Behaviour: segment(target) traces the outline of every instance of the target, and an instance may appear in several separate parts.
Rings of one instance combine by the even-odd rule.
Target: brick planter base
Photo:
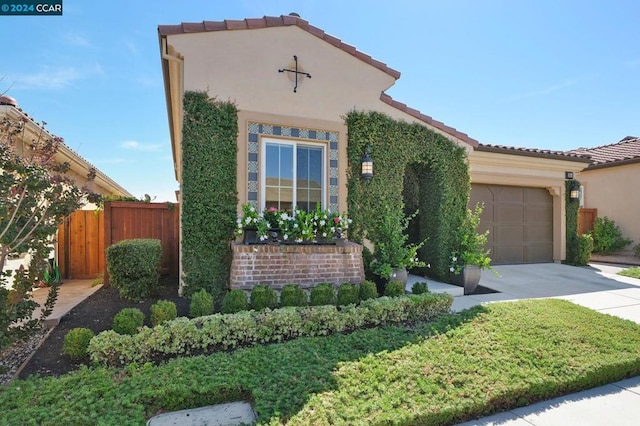
[[[231,289],[251,290],[255,285],[263,284],[268,285],[275,289],[280,289],[287,284],[298,284],[304,288],[309,288],[323,282],[338,284],[347,282],[354,283],[361,283],[364,279],[364,271],[362,259],[362,245],[346,241],[343,245],[247,245],[236,243],[232,244],[233,255],[230,285]]]

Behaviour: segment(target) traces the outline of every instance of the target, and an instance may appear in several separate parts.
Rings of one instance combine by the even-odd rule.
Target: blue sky
[[[63,137],[67,144],[139,198],[148,193],[158,201],[174,200],[175,183],[172,165],[157,35],[158,24],[271,16],[297,12],[307,21],[403,73],[388,93],[396,99],[485,143],[559,150],[615,143],[627,135],[640,136],[640,30],[636,24],[640,11],[640,2],[632,0],[591,1],[565,0],[425,0],[384,2],[377,0],[218,1],[184,0],[126,1],[64,0],[64,16],[0,16],[0,39],[4,41],[0,72],[0,90],[17,99],[21,107],[38,121],[46,120],[49,131]]]

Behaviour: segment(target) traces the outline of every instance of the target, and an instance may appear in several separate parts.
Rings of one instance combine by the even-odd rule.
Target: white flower
[[[246,224],[250,224],[252,221],[253,220],[249,217],[247,217],[246,219],[245,217],[245,222]]]
[[[255,208],[256,207],[251,206],[249,209],[250,212],[254,212],[256,211]]]
[[[282,220],[288,220],[289,218],[288,214],[286,213],[288,212],[283,212],[281,215]]]
[[[263,241],[267,239],[267,236],[263,235],[261,235],[260,238],[261,241]]]
[[[327,233],[325,232],[323,232],[322,236],[325,237],[327,237]]]
[[[457,262],[457,257],[455,256],[453,256],[452,259],[453,262]]]
[[[450,272],[454,272],[455,270],[455,268],[454,267],[450,267]]]
[[[324,226],[326,223],[326,221],[324,220],[322,220],[318,223],[320,223],[320,226]]]
[[[298,224],[299,223],[294,223],[294,226],[292,227],[297,228],[299,227]]]
[[[430,263],[426,265],[427,268],[431,268],[431,267]]]
[[[288,235],[286,234],[283,235],[283,240],[288,240]]]

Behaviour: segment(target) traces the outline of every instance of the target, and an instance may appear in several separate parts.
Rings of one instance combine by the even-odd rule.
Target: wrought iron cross
[[[295,78],[295,85],[293,91],[295,93],[297,93],[298,79],[298,75],[302,75],[311,78],[311,74],[304,72],[298,70],[298,59],[296,55],[293,56],[295,65],[295,69],[286,69],[288,68],[279,69],[278,72],[281,73],[286,72],[293,73]]]

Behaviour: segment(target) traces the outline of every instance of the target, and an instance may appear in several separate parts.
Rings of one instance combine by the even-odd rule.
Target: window
[[[285,141],[270,139],[263,139],[262,162],[262,191],[265,208],[272,207],[282,210],[292,211],[295,205],[299,210],[310,211],[314,209],[318,203],[324,204],[324,189],[325,149],[324,145]]]

